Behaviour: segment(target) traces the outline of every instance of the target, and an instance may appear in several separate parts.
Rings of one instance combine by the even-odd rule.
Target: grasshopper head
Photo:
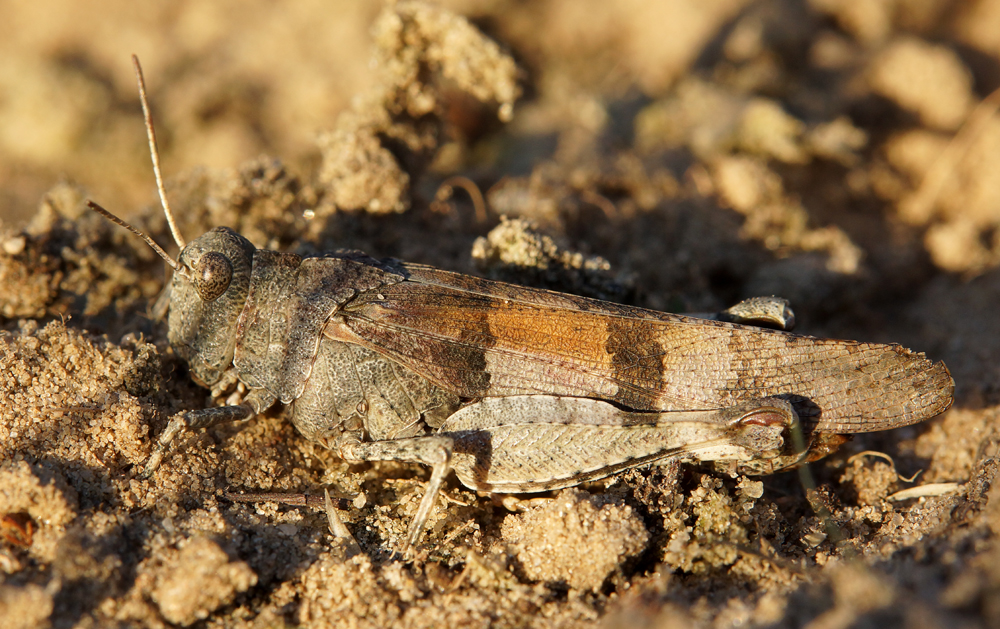
[[[168,340],[175,350],[189,365],[196,380],[209,387],[217,382],[232,363],[236,341],[237,320],[245,305],[249,287],[255,247],[246,239],[229,228],[219,226],[184,246],[178,260],[180,268],[172,277],[168,325]]]
[[[232,363],[236,343],[237,321],[245,305],[249,289],[255,247],[248,240],[229,228],[218,227],[185,245],[180,237],[177,242],[182,248],[178,261],[172,258],[150,237],[90,200],[87,204],[94,210],[142,238],[174,269],[169,295],[168,341],[189,365],[195,379],[203,385],[213,386]]]

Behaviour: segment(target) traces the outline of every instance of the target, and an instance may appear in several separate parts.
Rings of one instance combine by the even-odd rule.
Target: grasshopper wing
[[[605,400],[635,411],[712,410],[771,396],[794,398],[797,415],[816,431],[839,433],[871,432],[916,423],[946,410],[952,402],[954,383],[945,366],[900,346],[816,338],[746,326],[691,318],[481,279],[417,265],[405,265],[406,281],[360,295],[333,316],[323,332],[331,338],[367,347],[403,364],[447,390],[465,398],[547,395]]]

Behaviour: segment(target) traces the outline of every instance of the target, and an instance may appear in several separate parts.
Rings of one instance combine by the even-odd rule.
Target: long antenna
[[[113,214],[95,202],[88,200],[87,203],[88,207],[102,215],[109,220],[127,229],[144,240],[151,248],[173,268],[175,272],[184,277],[188,277],[186,270],[157,244],[153,239],[122,219]]]
[[[146,94],[146,87],[140,63],[137,55],[133,54],[132,59],[135,72],[137,79],[140,98],[144,116],[152,162],[160,200],[173,237],[178,246],[183,249],[186,244],[176,224],[167,199],[160,166],[158,149],[153,122]],[[132,228],[119,219],[115,220],[109,212],[103,211],[105,216],[123,226],[137,232]]]

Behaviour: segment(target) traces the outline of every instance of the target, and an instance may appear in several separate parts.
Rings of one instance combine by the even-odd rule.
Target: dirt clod
[[[218,544],[206,538],[194,538],[169,560],[164,570],[159,576],[151,595],[165,618],[170,622],[186,626],[205,618],[221,606],[229,603],[237,593],[243,592],[257,583],[257,576],[245,562],[239,561],[233,562]]]
[[[611,573],[644,552],[650,537],[642,521],[630,506],[608,503],[581,490],[571,489],[564,491],[547,506],[517,516],[507,517],[502,528],[503,540],[514,547],[514,555],[525,575],[534,580],[566,584],[580,590],[598,590]]]

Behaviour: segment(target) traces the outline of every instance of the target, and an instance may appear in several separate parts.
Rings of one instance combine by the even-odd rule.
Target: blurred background
[[[684,147],[703,163],[733,152],[756,154],[795,172],[779,172],[786,192],[803,195],[810,216],[841,211],[845,203],[873,203],[904,225],[928,230],[927,245],[937,266],[956,272],[978,271],[998,262],[1000,213],[1000,122],[987,115],[947,164],[938,159],[983,98],[1000,84],[1000,3],[990,0],[785,0],[541,1],[465,0],[439,3],[468,18],[508,48],[522,68],[525,93],[505,134],[527,141],[496,147],[497,125],[467,134],[487,145],[445,165],[457,171],[476,166],[499,176],[528,168],[562,149],[564,160],[580,153],[590,134],[635,148],[641,156]],[[60,179],[75,182],[125,214],[150,201],[150,170],[129,54],[137,53],[145,65],[167,177],[194,167],[229,168],[267,152],[305,175],[319,158],[316,139],[371,81],[369,29],[382,4],[362,1],[297,2],[290,5],[262,1],[143,3],[110,1],[4,3],[0,34],[0,220],[18,226],[32,214],[42,194]],[[721,197],[737,208],[761,201],[734,180],[747,173],[736,167],[727,169]],[[828,176],[823,167],[838,164],[835,181],[845,199],[807,198]],[[853,253],[842,250],[838,264],[851,266]]]
[[[137,3],[116,0],[95,2],[4,3],[0,48],[0,218],[7,222],[25,221],[37,206],[42,194],[61,178],[76,182],[124,213],[152,200],[149,158],[130,56],[137,53],[145,68],[167,177],[193,167],[231,168],[264,152],[280,155],[293,162],[307,160],[315,153],[316,132],[331,126],[337,114],[364,85],[371,46],[368,30],[381,5],[371,2],[305,2],[286,5],[269,2],[223,2]]]

